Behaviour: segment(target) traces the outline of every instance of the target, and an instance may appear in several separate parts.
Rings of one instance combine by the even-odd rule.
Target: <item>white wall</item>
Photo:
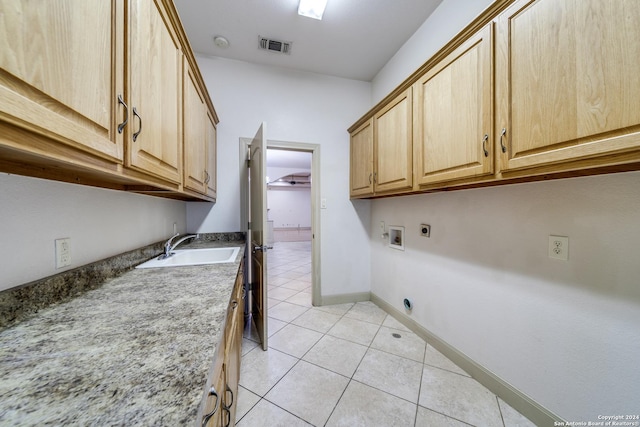
[[[274,228],[294,228],[296,227],[307,228],[311,227],[311,192],[309,187],[274,187],[268,189],[267,193],[268,215],[269,219],[274,221]]]
[[[180,233],[186,230],[186,213],[185,202],[109,190],[0,173],[0,290],[13,287],[168,238],[173,231],[173,222],[177,223]],[[72,267],[56,270],[55,265],[54,239],[70,237]]]
[[[194,232],[240,231],[239,137],[253,137],[262,121],[267,121],[267,139],[321,145],[320,196],[327,199],[327,209],[321,209],[321,259],[322,295],[364,292],[369,291],[369,251],[360,250],[353,254],[352,247],[364,248],[368,246],[369,203],[351,203],[348,196],[349,170],[349,135],[347,130],[370,106],[371,87],[370,83],[258,65],[219,58],[198,57],[198,62],[212,99],[220,116],[218,131],[218,196],[216,204],[188,203],[187,210],[188,230]]]
[[[415,304],[412,316],[422,326],[566,420],[597,420],[597,416],[607,414],[634,414],[638,412],[637,397],[640,393],[640,370],[636,367],[640,350],[640,265],[638,251],[640,239],[640,172],[374,200],[371,205],[371,291],[402,311],[402,298],[409,296]],[[378,101],[416,69],[489,4],[488,0],[445,0],[435,12],[378,75],[373,83],[373,100]],[[379,223],[382,219],[389,225],[402,225],[407,228],[406,251],[402,252],[386,247],[379,237]],[[549,234],[567,235],[571,239],[568,263],[547,258],[547,243]],[[432,224],[432,237],[427,239],[417,235],[419,224],[424,222]]]
[[[380,101],[422,65],[425,61],[439,50],[478,15],[491,4],[493,0],[444,0],[433,13],[374,78],[372,90],[372,98],[374,104]]]
[[[372,254],[372,292],[402,311],[402,298],[409,297],[414,303],[412,317],[425,328],[560,416],[568,420],[597,420],[597,414],[636,414],[640,385],[638,358],[640,351],[640,266],[638,250],[640,239],[640,172],[375,200],[372,204],[371,242]],[[379,237],[379,221],[406,227],[405,253],[389,248]],[[569,262],[548,259],[548,238],[550,234],[569,236]],[[420,237],[419,230],[421,222],[432,225],[431,238]]]

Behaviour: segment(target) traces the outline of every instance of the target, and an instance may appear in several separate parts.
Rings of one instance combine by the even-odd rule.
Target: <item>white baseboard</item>
[[[329,295],[325,295],[321,297],[321,306],[328,305],[351,303],[369,301],[371,300],[371,292],[360,292],[362,293],[341,294]]]
[[[444,355],[488,389],[538,426],[553,426],[555,422],[563,422],[564,420],[542,406],[528,396],[521,392],[489,370],[476,362],[423,327],[404,313],[373,293],[370,293],[370,300],[423,339]]]

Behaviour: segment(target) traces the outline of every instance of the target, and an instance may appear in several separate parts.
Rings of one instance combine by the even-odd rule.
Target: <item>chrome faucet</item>
[[[173,244],[172,242],[175,238],[179,236],[179,232],[165,242],[164,247],[164,252],[156,259],[160,260],[168,258],[174,255],[174,251],[178,245],[187,240],[193,238],[198,238],[198,234],[188,235],[183,237]]]

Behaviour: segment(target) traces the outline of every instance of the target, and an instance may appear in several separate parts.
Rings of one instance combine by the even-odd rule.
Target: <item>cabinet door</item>
[[[206,170],[207,166],[207,123],[208,119],[206,113],[204,100],[198,88],[197,82],[185,60],[184,78],[184,102],[183,109],[184,119],[183,123],[184,141],[184,186],[195,191],[206,194],[207,182]]]
[[[123,143],[116,130],[117,121],[124,121],[125,110],[117,104],[118,92],[123,90],[123,36],[124,14],[123,3],[109,0],[82,2],[70,0],[52,0],[41,2],[29,2],[17,0],[0,0],[0,120],[47,137],[69,146],[115,162],[123,162]],[[40,147],[41,154],[54,158],[59,155],[49,147]],[[32,143],[26,137],[24,143]]]
[[[375,193],[396,190],[411,189],[413,181],[413,169],[412,160],[413,156],[412,133],[412,91],[410,87],[386,106],[374,116],[374,156],[375,160],[374,183],[374,189]]]
[[[238,387],[240,372],[241,346],[242,342],[243,322],[243,315],[242,280],[242,276],[240,273],[236,281],[225,329],[224,373],[225,379],[225,391],[223,401],[223,425],[227,426],[231,426],[235,425],[235,418],[238,396]]]
[[[509,7],[498,18],[496,80],[499,109],[496,131],[505,133],[502,137],[497,132],[496,143],[501,145],[501,170],[511,170],[557,164],[573,160],[595,158],[613,153],[623,153],[640,147],[640,72],[640,9],[637,1],[613,0],[520,0]]]
[[[206,115],[206,130],[207,166],[206,173],[207,195],[215,200],[217,196],[217,134],[216,121],[207,108]]]
[[[373,128],[372,121],[369,120],[358,128],[351,134],[350,143],[350,195],[353,197],[373,194],[373,160],[374,156],[373,143]]]
[[[414,105],[415,127],[414,132],[416,180],[421,185],[484,175],[493,173],[492,128],[492,60],[491,25],[468,40],[420,78],[414,86]]]
[[[181,136],[182,72],[182,54],[177,36],[169,25],[162,5],[159,0],[131,0],[129,67],[130,88],[129,93],[130,107],[133,114],[127,138],[127,166],[174,183],[182,183],[182,140]]]

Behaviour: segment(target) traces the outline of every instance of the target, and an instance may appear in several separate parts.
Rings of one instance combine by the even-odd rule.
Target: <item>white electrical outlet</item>
[[[420,226],[420,230],[421,236],[423,236],[429,238],[431,229],[430,225],[426,224],[421,224]]]
[[[70,238],[65,238],[61,239],[56,239],[55,242],[56,268],[58,269],[72,265],[71,263]]]
[[[548,252],[549,258],[557,259],[566,261],[568,260],[569,246],[569,238],[565,236],[561,236],[549,235]]]

